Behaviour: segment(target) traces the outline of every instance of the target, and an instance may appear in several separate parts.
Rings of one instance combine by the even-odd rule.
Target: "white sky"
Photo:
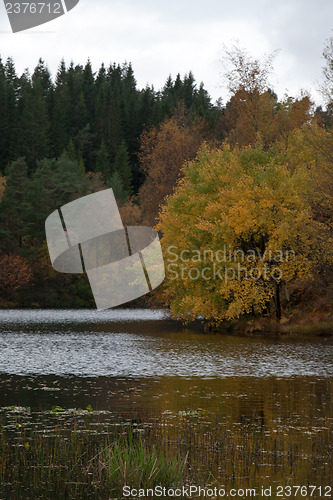
[[[28,31],[12,34],[3,2],[0,0],[0,55],[4,61],[8,56],[13,56],[19,75],[27,66],[32,72],[40,56],[46,61],[53,77],[62,58],[69,64],[72,59],[75,64],[84,64],[89,56],[96,72],[101,64],[132,62],[138,86],[153,85],[156,90],[163,86],[170,73],[174,79],[178,71],[182,76],[192,70],[198,84],[202,81],[214,101],[221,96],[226,103],[228,95],[223,82],[223,69],[221,61],[224,45],[230,46],[238,39],[240,47],[246,48],[253,57],[259,57],[280,49],[274,65],[275,73],[271,80],[274,88],[281,99],[286,92],[293,97],[299,95],[301,89],[309,90],[317,104],[321,102],[320,95],[316,92],[324,63],[322,52],[327,39],[333,35],[333,0],[281,0],[274,2],[263,0],[207,0],[203,1],[189,0],[81,0],[73,10],[53,21]]]

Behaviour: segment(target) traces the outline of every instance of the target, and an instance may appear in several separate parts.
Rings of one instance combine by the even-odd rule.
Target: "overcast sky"
[[[323,63],[322,52],[327,39],[333,35],[333,0],[281,0],[274,2],[263,0],[167,0],[81,0],[73,10],[53,21],[28,31],[12,34],[3,1],[0,0],[0,53],[3,60],[12,55],[19,74],[27,67],[32,71],[41,56],[46,61],[53,77],[62,58],[69,64],[72,59],[76,63],[84,64],[89,56],[95,71],[101,64],[132,62],[139,88],[148,84],[160,89],[170,73],[174,78],[179,71],[182,76],[192,70],[198,83],[203,82],[214,101],[221,96],[226,103],[228,95],[223,82],[223,67],[221,61],[224,45],[229,47],[238,39],[240,47],[247,49],[252,56],[259,57],[278,49],[279,53],[274,63],[275,75],[270,79],[280,98],[285,93],[294,96],[299,95],[301,88],[310,91],[316,102],[320,102],[320,97],[315,89],[320,81]]]

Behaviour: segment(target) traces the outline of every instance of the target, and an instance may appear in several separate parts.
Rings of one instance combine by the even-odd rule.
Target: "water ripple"
[[[170,325],[170,321],[162,320],[165,316],[163,311],[132,310],[118,310],[99,313],[92,311],[0,311],[0,372],[19,375],[35,374],[127,377],[161,377],[165,376],[226,378],[231,377],[277,377],[308,376],[329,377],[333,376],[333,339],[279,339],[238,337],[219,335],[205,335]]]

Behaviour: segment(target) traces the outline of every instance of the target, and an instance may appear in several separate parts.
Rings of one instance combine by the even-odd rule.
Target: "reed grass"
[[[117,419],[106,428],[105,423],[94,421],[92,413],[79,420],[76,416],[63,418],[55,417],[54,424],[40,421],[37,426],[31,426],[31,419],[22,416],[8,428],[0,427],[0,497],[12,500],[21,499],[112,499],[120,499],[123,486],[128,485],[135,488],[152,488],[157,485],[172,487],[193,484],[204,486],[221,485],[243,487],[257,487],[275,482],[279,484],[331,484],[333,472],[332,461],[333,456],[331,419],[323,422],[321,428],[311,429],[294,426],[278,425],[274,428],[257,422],[230,425],[215,416],[214,421],[192,415],[166,414],[158,417],[154,416],[138,422]]]

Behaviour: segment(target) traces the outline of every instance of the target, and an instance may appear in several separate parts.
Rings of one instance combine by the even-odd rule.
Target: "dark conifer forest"
[[[167,78],[165,86],[157,92],[150,86],[139,90],[131,63],[103,65],[94,73],[89,60],[83,65],[71,63],[67,68],[62,60],[53,79],[46,63],[41,58],[31,74],[27,69],[20,77],[16,72],[14,60],[0,61],[0,196],[2,200],[0,212],[0,258],[1,273],[0,286],[3,305],[68,306],[94,305],[85,277],[77,278],[56,275],[49,267],[44,228],[45,219],[54,209],[75,198],[108,187],[112,187],[119,203],[137,195],[147,176],[140,164],[140,141],[143,134],[172,116],[177,108],[181,115],[192,122],[197,116],[206,121],[208,127],[212,129],[221,113],[220,106],[214,106],[202,83],[197,85],[192,74]],[[59,293],[64,282],[67,288]]]

